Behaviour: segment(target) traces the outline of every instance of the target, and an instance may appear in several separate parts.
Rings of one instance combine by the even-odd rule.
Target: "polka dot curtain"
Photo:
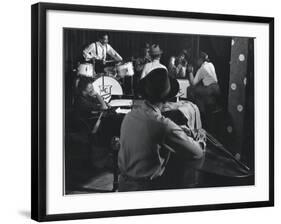
[[[230,149],[235,155],[240,156],[242,152],[243,140],[244,132],[243,134],[244,126],[244,121],[245,113],[244,109],[245,105],[245,99],[247,80],[247,75],[248,43],[248,38],[234,37],[231,42],[231,52],[230,71],[229,86],[228,107],[228,111],[230,116],[230,120],[229,124],[226,124],[226,131],[232,141],[230,145]]]

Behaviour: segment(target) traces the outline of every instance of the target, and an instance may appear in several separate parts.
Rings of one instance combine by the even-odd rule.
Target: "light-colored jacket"
[[[118,156],[118,163],[121,174],[135,178],[146,178],[153,179],[162,175],[165,169],[166,164],[171,152],[182,153],[190,157],[190,159],[199,159],[204,155],[203,150],[198,142],[189,137],[179,126],[169,119],[162,116],[159,108],[145,101],[140,108],[134,109],[126,115],[121,125],[120,150]]]
[[[154,59],[153,61],[146,64],[145,64],[141,75],[141,79],[145,77],[146,77],[147,74],[154,69],[159,68],[163,68],[167,70],[166,66],[165,66],[162,64],[161,64],[159,59]]]

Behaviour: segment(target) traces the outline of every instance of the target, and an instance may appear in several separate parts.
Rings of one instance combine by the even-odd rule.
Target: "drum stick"
[[[109,63],[114,62],[117,60],[106,60],[105,63]]]

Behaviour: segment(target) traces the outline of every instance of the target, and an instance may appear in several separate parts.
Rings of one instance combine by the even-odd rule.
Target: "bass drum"
[[[109,102],[111,98],[112,95],[117,95],[121,96],[123,95],[123,91],[121,86],[120,84],[115,78],[107,76],[102,76],[98,78],[93,82],[93,86],[95,90],[98,94],[102,96],[105,101],[105,102]]]
[[[79,64],[79,65],[77,69],[77,75],[80,76],[89,77],[93,78],[95,73],[94,71],[94,67],[93,64],[89,63],[83,63]]]

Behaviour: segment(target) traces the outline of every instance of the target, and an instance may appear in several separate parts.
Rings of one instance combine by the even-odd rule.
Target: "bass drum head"
[[[97,78],[93,83],[94,90],[100,95],[102,96],[105,101],[105,102],[109,102],[111,98],[112,95],[123,95],[123,91],[121,86],[119,82],[115,79],[111,77],[107,76],[104,76]]]

